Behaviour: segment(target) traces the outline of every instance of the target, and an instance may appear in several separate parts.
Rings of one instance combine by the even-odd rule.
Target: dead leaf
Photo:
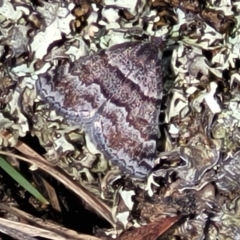
[[[175,216],[177,217],[172,217],[166,218],[156,222],[152,223],[150,223],[141,227],[137,228],[133,230],[124,232],[117,240],[147,240],[145,239],[151,240],[155,240],[160,236],[163,234],[181,218],[181,216]]]

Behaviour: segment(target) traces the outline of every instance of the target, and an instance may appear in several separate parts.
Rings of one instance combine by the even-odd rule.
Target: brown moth
[[[100,51],[93,55],[82,57],[74,62],[64,61],[57,67],[40,76],[37,82],[37,90],[41,97],[49,103],[62,115],[69,124],[81,127],[89,137],[90,140],[103,155],[106,159],[111,161],[114,165],[118,165],[124,173],[139,178],[143,178],[147,176],[153,167],[153,161],[156,156],[156,141],[159,133],[158,124],[162,91],[162,79],[161,62],[159,58],[160,49],[154,42],[150,41],[144,42],[136,42],[124,43],[113,46],[108,49]]]

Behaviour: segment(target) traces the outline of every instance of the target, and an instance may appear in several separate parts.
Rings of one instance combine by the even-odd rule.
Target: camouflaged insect
[[[103,155],[115,165],[118,165],[125,174],[129,174],[138,178],[144,178],[150,172],[153,167],[153,161],[156,155],[156,141],[159,132],[158,127],[158,121],[162,89],[162,76],[159,55],[160,51],[158,46],[154,42],[149,41],[145,42],[135,42],[118,44],[106,50],[102,50],[93,55],[82,57],[73,63],[69,61],[64,61],[60,63],[58,67],[54,68],[40,76],[37,82],[37,88],[41,97],[51,104],[56,111],[63,116],[68,123],[83,128],[90,140]]]

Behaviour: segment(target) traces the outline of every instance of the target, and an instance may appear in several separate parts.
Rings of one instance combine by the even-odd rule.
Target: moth
[[[81,127],[85,132],[94,146],[103,154],[103,156],[113,164],[119,166],[123,174],[142,179],[148,175],[153,167],[156,154],[156,142],[159,132],[158,125],[162,92],[162,72],[161,61],[159,57],[160,51],[159,47],[152,41],[146,41],[144,42],[131,42],[119,44],[91,55],[82,57],[74,62],[67,60],[60,63],[58,67],[54,67],[47,72],[39,76],[36,84],[37,90],[42,99],[49,103],[59,114],[63,116],[68,124]]]

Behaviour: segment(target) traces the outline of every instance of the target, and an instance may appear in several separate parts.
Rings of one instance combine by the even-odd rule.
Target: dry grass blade
[[[174,217],[166,218],[156,222],[147,224],[147,225],[137,228],[131,231],[124,232],[117,240],[147,240],[155,240],[160,236],[162,235],[180,219],[182,217],[175,216],[177,217]]]
[[[0,218],[0,232],[1,230],[1,225],[8,226],[7,223],[11,222],[11,228],[16,229],[14,230],[19,231],[30,236],[37,236],[44,237],[49,239],[58,240],[63,240],[67,239],[76,240],[99,240],[99,238],[91,236],[84,234],[80,234],[75,231],[53,223],[46,220],[39,219],[14,207],[10,206],[6,204],[0,203],[0,209],[12,214],[16,216],[24,221],[24,224],[17,222],[7,220]],[[22,237],[21,240],[23,239]]]
[[[44,229],[40,227],[35,227],[28,224],[7,220],[3,218],[0,218],[0,231],[1,231],[11,236],[15,239],[24,240],[22,239],[29,240],[37,240],[33,237],[42,237],[53,240],[69,240],[67,239],[76,240],[100,240],[99,238],[93,237],[88,235],[75,233],[73,237],[73,235],[69,235],[65,232],[63,231],[59,233]]]
[[[53,208],[58,211],[61,212],[61,209],[60,204],[58,200],[57,194],[55,190],[45,179],[41,178],[44,186],[47,192],[49,199],[50,202]]]
[[[37,239],[30,236],[27,234],[23,233],[23,231],[16,230],[14,224],[11,223],[13,222],[2,218],[0,218],[0,232],[7,234],[9,236],[10,236],[15,239],[20,240],[24,239],[25,240],[35,240]],[[23,228],[22,224],[21,225]],[[10,226],[12,227],[9,227]]]
[[[60,171],[60,170],[53,166],[50,166],[46,160],[25,144],[20,141],[18,141],[18,142],[14,147],[19,151],[27,157],[22,157],[14,154],[2,151],[0,151],[0,154],[9,156],[13,156],[18,159],[22,160],[35,165],[39,168],[43,170],[65,185],[65,186],[71,190],[78,196],[86,203],[97,213],[100,215],[110,223],[114,226],[115,226],[115,222],[112,216],[111,212],[111,208],[107,206],[104,202],[97,198],[93,195],[89,193],[82,187],[71,179],[64,173]],[[9,138],[10,133],[9,133],[5,131],[1,131],[0,133],[2,138]]]

